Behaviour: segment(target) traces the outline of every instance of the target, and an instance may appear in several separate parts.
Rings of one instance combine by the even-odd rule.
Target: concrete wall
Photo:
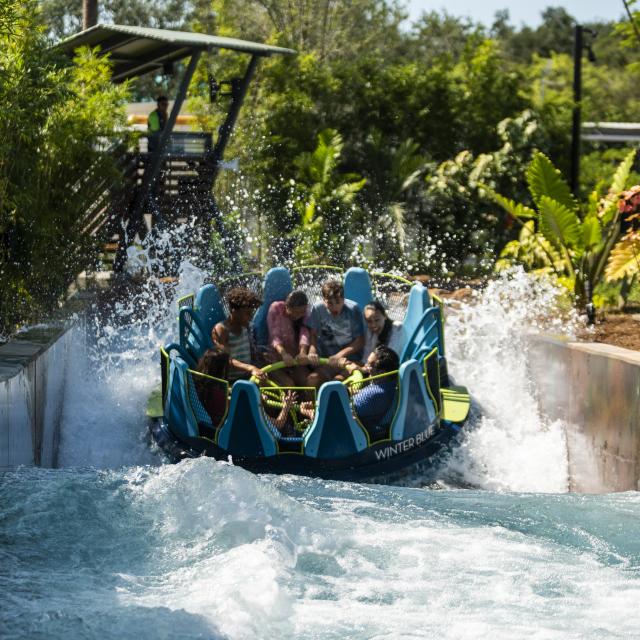
[[[0,346],[0,471],[12,469],[20,465],[56,466],[56,460],[69,348],[73,340],[79,338],[80,332],[76,329],[66,330],[59,328],[36,331],[24,335],[19,339]]]
[[[530,344],[529,363],[532,378],[538,387],[541,410],[553,419],[561,419],[567,422],[567,442],[571,490],[585,492],[598,492],[640,490],[640,353],[604,344],[580,343],[545,337],[533,337]]]

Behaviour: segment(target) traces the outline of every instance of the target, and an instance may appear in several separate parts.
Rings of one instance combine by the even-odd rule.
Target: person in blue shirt
[[[397,374],[373,379],[367,384],[366,377],[352,397],[352,405],[355,415],[370,434],[375,436],[381,428],[386,429],[390,421],[385,420],[395,400],[398,378]],[[398,354],[388,346],[380,344],[371,352],[364,367],[360,367],[355,363],[344,363],[345,368],[351,373],[358,368],[372,377],[398,371],[400,363]]]
[[[340,379],[346,377],[344,367],[339,365],[340,361],[360,360],[364,343],[364,323],[362,313],[357,304],[350,300],[345,300],[343,284],[336,280],[330,280],[324,283],[321,289],[323,301],[315,304],[306,323],[310,330],[310,344],[308,355],[310,364],[316,365],[318,357],[329,358],[329,364],[318,367],[308,378],[308,384],[318,387],[324,382],[332,378]]]

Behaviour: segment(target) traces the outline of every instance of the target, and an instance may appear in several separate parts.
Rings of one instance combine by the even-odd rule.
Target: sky
[[[567,0],[563,1],[549,0],[445,0],[405,0],[411,19],[416,19],[425,11],[440,11],[445,10],[450,14],[456,16],[470,16],[473,20],[491,26],[496,11],[505,8],[509,10],[511,23],[516,26],[524,24],[535,27],[541,22],[540,14],[547,6],[562,6],[574,17],[580,22],[588,22],[596,19],[617,20],[626,15],[622,0]]]

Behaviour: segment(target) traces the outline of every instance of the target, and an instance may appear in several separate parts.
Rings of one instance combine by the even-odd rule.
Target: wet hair
[[[230,357],[229,353],[223,350],[217,348],[213,348],[207,350],[200,359],[197,364],[196,371],[209,376],[221,379],[225,379],[227,375]],[[196,376],[196,386],[206,385],[207,380]]]
[[[230,311],[243,308],[248,308],[257,309],[262,304],[262,300],[253,292],[246,288],[237,287],[229,290],[226,295],[226,298]]]
[[[305,292],[301,290],[296,290],[291,292],[290,292],[286,299],[286,306],[291,309],[308,305],[308,298]]]
[[[378,337],[378,344],[384,345],[388,345],[393,327],[393,321],[388,317],[386,309],[380,301],[376,299],[365,305],[364,310],[368,308],[379,312],[384,316],[385,320],[384,325]]]
[[[328,300],[339,299],[344,298],[344,288],[341,282],[337,280],[327,280],[322,286],[321,291],[323,299]]]
[[[399,369],[400,363],[398,354],[392,349],[385,345],[380,344],[373,350],[376,357],[375,363],[372,368],[372,374],[376,375],[396,371]]]

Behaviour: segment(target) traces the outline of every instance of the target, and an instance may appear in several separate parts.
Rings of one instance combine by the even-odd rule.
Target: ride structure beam
[[[187,93],[188,88],[202,53],[196,50],[192,54],[188,65],[183,75],[179,89],[169,117],[161,133],[155,152],[151,155],[149,164],[144,173],[143,179],[130,218],[135,221],[141,216],[144,205],[150,194],[156,182],[163,162],[170,137]]]
[[[230,107],[224,122],[219,130],[219,136],[214,148],[211,153],[211,157],[208,163],[211,167],[212,171],[212,175],[211,184],[214,185],[219,172],[224,153],[234,127],[249,86],[257,68],[261,56],[254,54],[250,60],[244,75],[237,86],[233,84],[232,91],[232,98]]]

